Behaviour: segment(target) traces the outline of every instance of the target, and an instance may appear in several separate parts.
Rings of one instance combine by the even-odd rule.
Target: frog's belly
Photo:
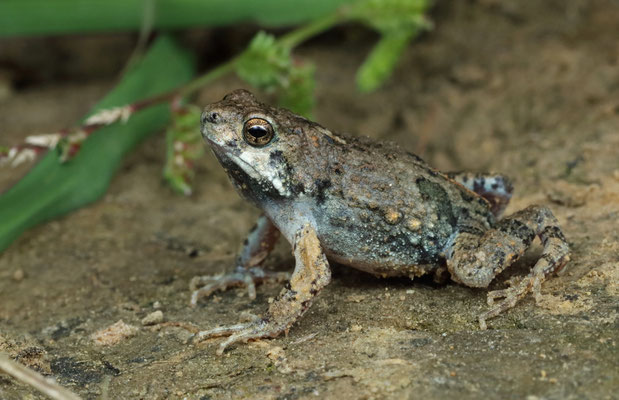
[[[402,263],[397,260],[370,260],[366,258],[346,258],[336,254],[326,251],[329,260],[341,264],[366,272],[382,277],[407,276],[411,278],[422,276],[432,272],[439,268],[439,264],[418,264]]]

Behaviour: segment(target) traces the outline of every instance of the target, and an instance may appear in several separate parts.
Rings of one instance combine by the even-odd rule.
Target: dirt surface
[[[619,399],[618,325],[619,269],[619,4],[615,1],[568,1],[506,2],[480,1],[439,3],[432,13],[437,28],[414,43],[407,51],[392,80],[375,94],[357,94],[352,77],[371,45],[373,36],[354,27],[317,39],[297,52],[318,64],[316,120],[332,129],[397,141],[441,170],[497,170],[513,176],[517,188],[508,213],[534,203],[549,205],[562,225],[573,252],[566,274],[546,282],[539,306],[529,297],[480,331],[475,317],[487,308],[484,290],[475,290],[450,283],[441,286],[428,279],[379,279],[346,267],[334,266],[334,278],[302,320],[286,336],[231,347],[222,357],[215,356],[219,338],[195,345],[190,340],[192,329],[235,323],[248,313],[260,314],[281,288],[275,284],[259,287],[257,299],[250,302],[242,289],[222,293],[190,309],[188,283],[193,276],[231,270],[236,250],[259,212],[238,198],[220,166],[210,154],[199,163],[196,193],[189,199],[175,195],[161,181],[165,142],[162,135],[148,141],[127,159],[106,196],[96,204],[29,231],[0,256],[0,349],[87,398],[200,399],[387,399],[418,398]],[[99,73],[76,80],[47,81],[11,91],[5,83],[0,105],[1,143],[14,143],[27,134],[53,131],[71,125],[114,84],[113,74],[102,80]],[[0,399],[41,398],[34,390],[0,374]],[[197,100],[201,106],[242,85],[230,78],[204,91]],[[268,261],[268,268],[288,270],[294,261],[285,242]],[[492,285],[498,289],[509,276],[525,274],[535,261],[535,249]],[[1,170],[0,188],[7,188],[24,170]]]

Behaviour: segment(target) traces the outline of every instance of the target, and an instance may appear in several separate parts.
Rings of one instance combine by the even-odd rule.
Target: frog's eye
[[[274,130],[271,124],[263,118],[252,118],[245,122],[243,129],[243,136],[246,142],[251,145],[256,147],[260,147],[264,146],[270,142],[274,136]]]

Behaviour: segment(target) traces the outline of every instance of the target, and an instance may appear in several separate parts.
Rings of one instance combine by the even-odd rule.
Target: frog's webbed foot
[[[219,345],[218,354],[222,354],[226,347],[237,342],[266,337],[275,337],[290,328],[295,321],[307,310],[318,292],[329,283],[331,275],[327,260],[322,250],[314,229],[309,225],[305,225],[295,234],[294,252],[296,265],[288,286],[284,288],[276,300],[271,303],[264,317],[251,322],[216,328],[200,332],[196,336],[197,341],[213,337],[231,335]]]
[[[232,287],[246,287],[250,299],[256,299],[256,284],[267,282],[281,282],[289,279],[290,274],[286,272],[274,272],[266,271],[259,267],[255,267],[248,269],[242,267],[238,267],[234,273],[222,275],[198,276],[193,278],[190,282],[190,290],[192,291],[190,305],[194,308],[202,297],[206,297],[219,290],[224,291]]]
[[[540,237],[543,247],[542,254],[528,275],[519,282],[505,289],[488,292],[488,304],[494,307],[479,316],[480,329],[486,329],[486,320],[494,317],[511,308],[531,291],[539,303],[541,296],[541,285],[549,275],[562,269],[569,259],[569,248],[567,242],[560,229],[557,220],[548,208],[540,206],[531,206],[500,221],[494,229],[485,231],[471,228],[459,234],[450,250],[447,265],[454,280],[470,287],[487,287],[494,278],[523,254],[536,236]],[[502,300],[495,305],[497,298]]]
[[[251,300],[256,298],[256,284],[266,282],[280,282],[288,279],[290,274],[279,272],[268,272],[259,267],[273,248],[279,236],[279,232],[275,225],[263,214],[258,220],[256,224],[250,231],[247,238],[244,242],[239,255],[237,268],[232,274],[194,277],[190,282],[191,297],[190,306],[195,307],[200,299],[209,295],[218,290],[226,290],[231,287],[246,286]]]

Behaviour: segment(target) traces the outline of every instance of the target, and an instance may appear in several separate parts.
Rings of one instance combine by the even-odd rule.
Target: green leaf
[[[429,5],[429,0],[364,0],[357,3],[347,10],[348,16],[369,26],[381,33],[381,38],[357,72],[356,79],[358,88],[362,92],[370,92],[380,87],[391,74],[399,58],[410,40],[423,29],[429,29],[432,25],[426,18],[424,14]]]
[[[425,18],[424,14],[429,6],[429,0],[363,0],[350,7],[349,12],[350,17],[357,20],[382,33],[408,32],[422,28],[427,28],[431,27],[430,22]]]
[[[315,104],[314,94],[315,84],[315,65],[307,63],[298,66],[294,66],[290,71],[289,76],[289,85],[279,91],[278,101],[280,106],[287,108],[298,114],[311,118],[313,109]]]
[[[169,120],[170,114],[168,104],[162,104],[149,107],[133,115],[126,124],[118,123],[99,129],[85,141],[76,156],[62,165],[55,152],[49,152],[24,178],[0,197],[0,251],[4,250],[15,238],[28,228],[92,202],[104,194],[114,173],[118,167],[124,155],[145,138],[165,127]],[[126,74],[116,88],[111,92],[95,107],[93,111],[124,105],[147,97],[166,92],[188,81],[194,73],[193,60],[186,52],[178,47],[168,36],[158,38],[141,62]]]
[[[276,40],[274,36],[260,31],[252,40],[247,48],[235,63],[235,69],[238,76],[254,87],[265,92],[277,94],[280,105],[305,116],[310,116],[314,103],[313,93],[315,84],[314,75],[315,69],[313,65],[296,63],[292,59],[290,47],[286,44]]]
[[[274,36],[261,31],[252,40],[235,64],[236,72],[239,77],[258,89],[269,92],[273,92],[279,87],[288,85],[288,72],[291,66],[290,49],[276,41]]]
[[[173,121],[168,128],[166,135],[166,164],[164,168],[164,177],[173,190],[181,194],[188,195],[192,194],[192,182],[195,175],[193,167],[195,161],[204,154],[204,145],[201,137],[199,133],[200,109],[196,106],[190,105],[177,110],[173,114]]]
[[[359,68],[356,75],[357,86],[360,91],[365,93],[373,91],[382,85],[386,79],[390,77],[395,66],[405,48],[414,34],[414,32],[399,32],[392,34],[385,34],[374,47],[364,62]]]
[[[143,23],[148,5],[143,0],[0,0],[0,36],[41,35],[93,32],[128,31],[138,31]],[[176,29],[180,28],[229,25],[243,21],[253,21],[265,26],[290,26],[314,19],[333,11],[339,6],[352,0],[169,0],[154,0],[154,29]]]

